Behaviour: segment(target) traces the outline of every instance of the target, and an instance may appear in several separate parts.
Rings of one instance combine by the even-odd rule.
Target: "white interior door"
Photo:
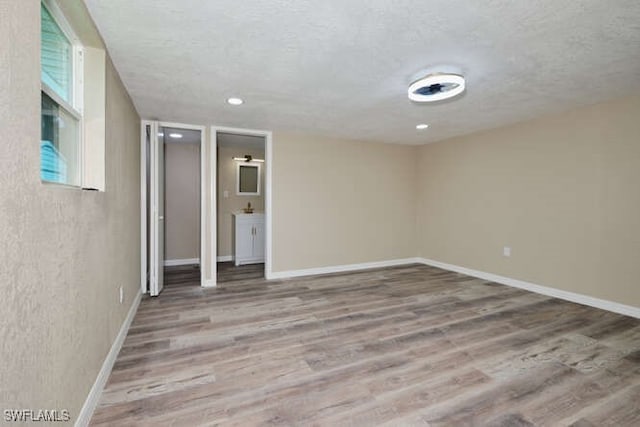
[[[157,135],[161,132],[157,122],[150,122],[150,134],[151,138],[150,151],[151,179],[150,188],[151,208],[149,213],[151,226],[150,235],[150,296],[158,296],[163,289],[164,279],[164,214],[164,183],[165,179],[164,174],[165,169],[164,160],[164,137]]]

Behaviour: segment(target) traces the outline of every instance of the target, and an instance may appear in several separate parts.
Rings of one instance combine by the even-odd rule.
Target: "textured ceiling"
[[[640,3],[636,0],[549,0],[527,1],[497,0],[361,0],[241,0],[86,0],[87,6],[141,115],[145,118],[258,129],[299,131],[335,137],[410,144],[421,144],[523,120],[640,91]],[[416,105],[406,98],[407,85],[428,69],[461,71],[467,78],[467,91],[457,99],[429,105]],[[245,104],[236,108],[224,102],[232,95],[244,98]],[[425,122],[431,125],[427,131],[417,131],[414,125]]]

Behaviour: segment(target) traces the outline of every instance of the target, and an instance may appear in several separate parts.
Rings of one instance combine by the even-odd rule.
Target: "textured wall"
[[[264,149],[225,147],[218,147],[217,164],[218,164],[217,207],[217,256],[229,256],[233,255],[232,239],[232,213],[240,210],[245,207],[249,201],[257,212],[264,212],[265,168],[264,162],[261,167],[261,196],[238,196],[236,193],[236,166],[238,162],[233,160],[233,157],[244,157],[244,155],[249,154],[255,158],[264,159],[265,157]],[[224,197],[224,191],[228,191],[228,198]]]
[[[106,192],[90,192],[41,184],[39,177],[40,97],[39,47],[40,20],[39,1],[0,0],[0,147],[0,286],[2,327],[0,331],[0,402],[2,407],[66,409],[76,418],[134,298],[139,291],[139,118],[111,63],[107,65],[106,86]],[[118,300],[118,288],[124,286],[125,302],[121,305]]]
[[[399,259],[415,256],[415,203],[417,196],[415,147],[388,144],[359,142],[276,132],[273,137],[273,272],[280,271]]]
[[[170,260],[199,258],[200,246],[200,143],[165,143],[165,259]]]
[[[471,135],[421,147],[419,159],[418,244],[420,255],[435,260],[640,307],[640,263],[640,98],[636,97],[592,106],[508,127]],[[502,257],[502,246],[512,247],[512,257]]]

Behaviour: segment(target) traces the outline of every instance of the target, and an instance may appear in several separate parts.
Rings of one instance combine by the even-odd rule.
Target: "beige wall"
[[[635,97],[597,105],[541,119],[421,147],[419,152],[418,245],[420,256],[444,262],[640,307],[640,135],[640,98]],[[508,258],[502,256],[502,246],[512,247],[512,256]]]
[[[165,143],[165,260],[171,260],[199,258],[200,244],[200,143]]]
[[[247,154],[252,155],[253,158],[264,159],[265,154],[264,149],[228,147],[219,146],[217,156],[218,170],[217,203],[217,256],[233,256],[232,235],[232,213],[238,211],[247,206],[249,201],[256,212],[264,212],[265,164],[261,164],[261,183],[260,196],[239,196],[236,192],[236,166],[239,162],[233,160],[233,157],[243,157]],[[228,191],[228,197],[224,197],[224,191]]]
[[[275,132],[273,139],[273,272],[280,271],[399,259],[415,256],[415,202],[417,198],[415,147],[328,139],[304,135]]]
[[[41,184],[39,179],[40,99],[39,45],[40,23],[39,1],[0,0],[0,41],[0,146],[0,285],[2,326],[0,330],[0,400],[2,408],[68,409],[74,422],[86,397],[139,289],[140,272],[139,147],[139,118],[112,65],[108,61],[106,77],[106,192],[92,192]],[[124,288],[124,305],[118,302],[118,289],[121,284]]]

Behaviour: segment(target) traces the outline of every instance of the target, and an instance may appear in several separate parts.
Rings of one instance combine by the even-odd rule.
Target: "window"
[[[82,113],[82,47],[54,3],[47,0],[42,0],[41,7],[41,107],[40,176],[43,181],[52,182],[76,186],[81,186]]]

